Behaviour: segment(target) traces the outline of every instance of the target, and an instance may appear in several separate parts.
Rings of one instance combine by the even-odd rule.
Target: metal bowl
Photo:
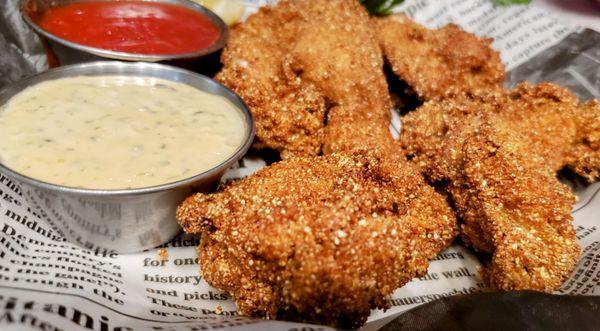
[[[197,3],[187,0],[142,0],[145,1],[167,3],[180,5],[186,7],[204,15],[220,30],[220,38],[211,46],[193,53],[189,53],[170,55],[148,55],[124,52],[113,51],[84,45],[61,38],[43,29],[36,23],[39,19],[48,9],[72,3],[106,1],[140,1],[138,0],[21,0],[20,5],[20,9],[21,15],[26,23],[46,42],[61,65],[63,65],[107,59],[112,59],[130,61],[159,62],[172,62],[178,60],[191,60],[200,58],[221,49],[225,44],[228,37],[228,26],[220,17],[213,12]]]
[[[59,67],[22,80],[0,92],[0,111],[10,98],[26,88],[41,82],[64,77],[110,75],[140,76],[161,78],[184,83],[203,91],[225,97],[239,109],[245,119],[247,132],[243,144],[225,161],[211,169],[183,180],[152,187],[116,190],[85,189],[68,187],[44,182],[21,174],[5,166],[0,163],[0,172],[21,186],[22,192],[32,207],[37,209],[43,219],[69,241],[85,248],[121,252],[133,252],[155,247],[168,241],[181,231],[175,219],[176,206],[194,191],[209,191],[215,188],[224,172],[244,155],[250,146],[254,135],[254,120],[245,103],[233,92],[212,79],[189,71],[160,64],[113,62],[106,61]]]

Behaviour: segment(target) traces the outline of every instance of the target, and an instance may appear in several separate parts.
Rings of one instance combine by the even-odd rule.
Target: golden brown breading
[[[403,119],[412,125],[405,127],[405,136],[410,135],[414,142],[409,144],[405,139],[402,143],[410,154],[418,155],[419,162],[429,163],[438,154],[435,145],[450,139],[446,134],[450,128],[476,130],[480,124],[482,114],[494,117],[494,127],[498,130],[512,136],[528,150],[528,158],[523,160],[535,164],[546,163],[552,172],[556,172],[565,166],[577,163],[573,154],[574,146],[593,138],[593,118],[598,116],[598,110],[591,104],[585,108],[579,107],[577,98],[567,90],[550,82],[537,85],[523,83],[511,90],[480,91],[473,93],[459,93],[447,96],[445,100],[437,102],[428,102],[416,112]],[[432,180],[440,180],[439,174],[433,175]],[[439,168],[443,165],[437,164],[434,168]],[[457,140],[456,145],[463,142]],[[587,154],[592,154],[591,149]]]
[[[461,229],[465,243],[481,251],[493,253],[492,260],[487,272],[488,279],[493,287],[505,290],[530,289],[549,292],[556,290],[575,267],[579,256],[579,249],[575,241],[575,232],[572,225],[571,207],[575,202],[575,198],[567,186],[559,182],[546,165],[529,165],[529,151],[511,137],[500,132],[494,127],[494,122],[484,121],[476,134],[467,133],[462,150],[460,176],[452,180],[447,189],[453,198],[456,211],[463,221]]]
[[[367,119],[381,118],[388,121],[391,104],[383,71],[383,60],[366,12],[357,1],[341,0],[315,2],[307,0],[294,1],[281,1],[277,6],[264,8],[232,30],[230,40],[222,55],[223,69],[217,78],[240,95],[255,116],[257,127],[257,140],[260,147],[267,147],[279,150],[282,157],[318,155],[323,145],[326,152],[339,151],[352,146],[338,140],[338,126],[343,125],[347,130],[355,119],[363,124],[368,123]],[[328,121],[328,117],[347,118],[343,121]]]
[[[255,118],[256,128],[256,142],[258,146],[272,148],[282,152],[282,156],[293,155],[317,155],[321,149],[326,107],[326,98],[314,85],[302,81],[296,72],[291,70],[288,57],[298,33],[298,29],[303,19],[295,2],[283,2],[276,7],[265,7],[244,22],[231,29],[228,43],[222,53],[221,60],[224,66],[216,78],[239,95],[249,107]]]
[[[534,85],[527,83],[523,83],[515,88],[506,92],[508,100],[503,103],[503,109],[496,115],[500,120],[496,121],[497,128],[507,134],[517,134],[521,143],[527,149],[529,157],[525,160],[531,160],[534,164],[543,163],[549,166],[552,175],[568,164],[573,148],[578,138],[579,117],[578,101],[576,97],[566,89],[552,83],[542,83],[538,85]]]
[[[204,277],[212,285],[233,294],[240,313],[251,316],[311,322],[349,328],[363,325],[371,309],[388,307],[387,296],[414,277],[425,273],[430,259],[450,244],[457,231],[453,215],[444,198],[433,190],[408,163],[376,156],[368,151],[285,160],[259,171],[254,175],[235,183],[216,194],[198,194],[187,199],[178,210],[178,219],[188,233],[202,233],[202,245],[198,248]]]
[[[407,153],[431,181],[444,183],[454,202],[456,212],[463,222],[461,229],[463,240],[478,250],[493,254],[488,274],[491,284],[503,290],[530,289],[550,292],[558,288],[577,263],[579,253],[572,225],[570,211],[575,198],[568,188],[557,180],[555,172],[567,165],[591,179],[597,176],[599,147],[597,143],[598,125],[600,110],[593,102],[581,106],[570,92],[553,84],[545,83],[535,86],[525,83],[509,91],[462,93],[444,100],[427,102],[415,112],[405,116],[401,141]]]
[[[382,137],[391,138],[387,127],[390,119],[391,102],[383,70],[383,59],[366,10],[356,1],[337,0],[324,2],[304,1],[303,12],[307,19],[307,24],[303,25],[291,54],[293,71],[300,72],[303,81],[311,82],[322,91],[330,102],[324,140],[323,152],[328,153],[352,149],[357,146],[365,147],[359,141],[357,145],[352,137],[348,137],[342,132],[352,132],[357,138],[364,135],[354,133],[357,130],[366,130],[373,137],[371,128],[382,129],[383,135],[377,134],[377,144],[382,145]]]
[[[568,159],[568,165],[574,172],[583,177],[590,182],[600,179],[600,107],[597,101],[593,100],[585,103],[579,106],[577,115],[578,125],[577,138]]]
[[[454,24],[450,24],[440,29],[430,30],[416,23],[406,16],[400,14],[386,17],[373,19],[378,39],[386,59],[390,63],[393,72],[412,87],[421,99],[428,100],[439,98],[448,92],[452,93],[482,89],[492,89],[501,88],[504,81],[504,67],[497,52],[490,47],[492,39],[488,38],[480,38],[464,31]]]

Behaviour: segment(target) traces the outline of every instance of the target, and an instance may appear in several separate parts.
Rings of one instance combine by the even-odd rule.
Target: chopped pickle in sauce
[[[207,93],[186,84],[150,77],[107,76],[83,77],[60,78],[37,84],[22,91],[9,100],[0,110],[0,163],[17,172],[32,178],[53,184],[92,189],[120,189],[150,187],[188,178],[213,168],[232,156],[242,145],[249,129],[241,111],[224,97]]]

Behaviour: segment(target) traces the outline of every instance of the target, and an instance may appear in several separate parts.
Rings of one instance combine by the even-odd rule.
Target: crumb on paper
[[[157,253],[157,257],[159,261],[164,261],[168,260],[169,255],[167,250],[164,248],[160,248]]]
[[[220,315],[221,314],[223,313],[223,309],[222,306],[218,305],[215,309],[215,312]]]

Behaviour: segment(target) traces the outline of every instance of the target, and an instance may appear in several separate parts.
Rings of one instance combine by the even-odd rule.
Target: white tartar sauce
[[[95,189],[120,189],[148,187],[173,182],[194,176],[216,166],[234,154],[242,144],[249,129],[240,110],[223,97],[207,93],[185,84],[151,77],[104,76],[86,77],[82,76],[47,81],[28,88],[14,96],[0,110],[0,162],[14,171],[41,181],[72,187]]]

